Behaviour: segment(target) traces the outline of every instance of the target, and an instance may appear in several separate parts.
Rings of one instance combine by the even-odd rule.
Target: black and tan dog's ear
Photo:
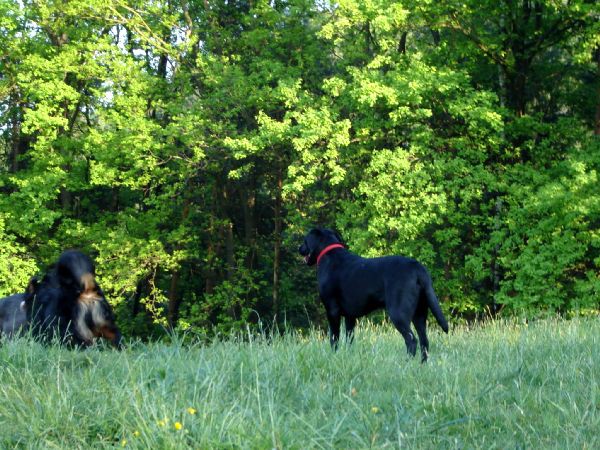
[[[39,280],[38,278],[34,276],[29,281],[27,288],[27,293],[32,294],[33,294],[37,291],[39,284]]]

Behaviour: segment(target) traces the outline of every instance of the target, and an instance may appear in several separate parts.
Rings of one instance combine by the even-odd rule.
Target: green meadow
[[[47,449],[112,448],[166,449],[247,448],[316,448],[530,448],[591,449],[600,447],[600,393],[600,321],[596,318],[565,320],[545,320],[532,322],[500,321],[470,327],[457,325],[447,336],[430,324],[430,361],[425,364],[407,356],[402,338],[387,324],[359,323],[354,343],[332,352],[324,335],[316,330],[279,336],[246,336],[207,343],[191,343],[189,336],[175,336],[170,343],[132,343],[122,352],[100,347],[78,352],[58,347],[45,347],[25,339],[1,342],[0,349],[0,448]]]

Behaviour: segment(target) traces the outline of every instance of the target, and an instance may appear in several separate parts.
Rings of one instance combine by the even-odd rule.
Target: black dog
[[[426,319],[429,308],[443,330],[448,333],[448,324],[442,312],[433,288],[430,276],[426,269],[416,260],[400,256],[391,256],[368,259],[350,253],[346,248],[340,235],[332,230],[316,228],[308,233],[299,249],[307,265],[317,265],[317,275],[319,294],[325,307],[330,328],[330,338],[332,346],[336,348],[339,337],[341,316],[345,318],[348,339],[352,340],[352,335],[357,319],[377,309],[385,307],[390,319],[404,338],[408,351],[413,356],[416,352],[416,340],[411,330],[411,320],[418,334],[423,361],[427,360],[428,342],[426,334]]]
[[[57,338],[60,342],[82,346],[89,346],[98,336],[107,339],[116,347],[121,348],[121,334],[117,326],[110,306],[96,282],[94,265],[89,257],[78,251],[70,250],[62,253],[55,267],[34,288],[34,299],[25,303],[26,315],[34,334],[47,341]]]

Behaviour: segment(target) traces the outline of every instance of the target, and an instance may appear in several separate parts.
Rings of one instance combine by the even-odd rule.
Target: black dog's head
[[[313,228],[309,232],[305,237],[303,243],[299,248],[300,255],[304,257],[304,262],[309,266],[316,264],[318,256],[324,248],[325,249],[329,245],[338,243],[344,245],[345,245],[342,238],[339,233],[333,230],[322,228]]]

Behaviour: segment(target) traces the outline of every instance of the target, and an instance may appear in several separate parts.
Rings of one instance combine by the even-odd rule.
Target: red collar
[[[319,265],[319,263],[323,256],[330,251],[336,248],[345,248],[344,245],[337,243],[328,246],[323,249],[319,254],[317,258],[316,264]]]

